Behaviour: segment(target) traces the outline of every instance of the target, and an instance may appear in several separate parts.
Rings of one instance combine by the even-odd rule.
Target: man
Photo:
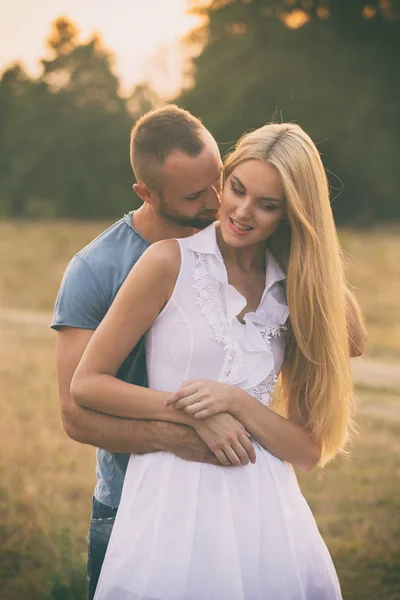
[[[129,453],[141,453],[165,450],[188,460],[208,462],[215,462],[215,458],[192,429],[174,424],[128,420],[99,414],[76,406],[70,396],[70,385],[72,377],[91,335],[104,317],[116,294],[132,267],[151,242],[174,237],[186,237],[214,222],[218,210],[222,176],[222,163],[216,142],[199,120],[176,106],[169,106],[147,114],[139,120],[131,135],[131,160],[137,182],[133,187],[144,203],[136,212],[128,214],[102,234],[73,258],[65,274],[57,300],[52,327],[58,330],[57,361],[60,403],[65,430],[72,439],[101,448],[97,452],[97,484],[94,495],[92,519],[89,534],[89,559],[88,563],[89,599],[93,597],[118,506]],[[119,378],[131,383],[146,385],[146,373],[143,339],[125,361],[118,374]],[[362,346],[363,329],[357,314],[357,306],[349,295],[349,336]],[[351,352],[356,355],[362,348],[353,347]]]

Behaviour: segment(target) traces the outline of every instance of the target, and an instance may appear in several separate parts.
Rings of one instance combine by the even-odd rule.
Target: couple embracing
[[[362,354],[365,335],[358,306],[345,285],[324,167],[314,143],[297,124],[270,124],[243,136],[223,165],[213,136],[195,116],[175,106],[168,106],[141,117],[131,134],[131,160],[137,183],[133,187],[144,204],[109,228],[73,258],[64,276],[55,307],[52,327],[58,331],[57,359],[60,401],[64,426],[71,439],[97,446],[97,479],[89,537],[89,599],[104,600],[339,600],[342,594],[333,563],[301,491],[292,465],[307,470],[323,465],[345,449],[354,419],[349,357]],[[281,382],[270,407],[278,375]]]

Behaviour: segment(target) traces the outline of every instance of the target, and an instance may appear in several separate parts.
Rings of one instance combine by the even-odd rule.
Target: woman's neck
[[[216,239],[223,258],[226,265],[228,264],[237,266],[241,270],[245,272],[258,271],[265,271],[266,267],[266,244],[262,242],[240,248],[236,248],[227,244],[224,240],[218,222],[216,225]]]

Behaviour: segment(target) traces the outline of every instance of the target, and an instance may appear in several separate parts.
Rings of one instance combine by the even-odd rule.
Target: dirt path
[[[395,391],[400,391],[400,364],[396,363],[391,363],[365,357],[352,359],[352,365],[353,379],[356,385],[361,385],[370,388],[387,389]],[[43,327],[49,327],[52,317],[51,313],[29,311],[14,309],[8,309],[0,308],[0,322]]]

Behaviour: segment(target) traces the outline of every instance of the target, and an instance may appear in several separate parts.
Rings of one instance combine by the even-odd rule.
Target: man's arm
[[[350,357],[356,357],[360,356],[365,352],[365,348],[367,337],[367,333],[363,321],[361,310],[355,296],[345,287],[345,303],[347,323],[349,339],[349,347]]]
[[[70,394],[70,387],[72,378],[87,345],[94,332],[92,330],[67,327],[62,327],[57,334],[57,368],[59,399],[63,424],[67,435],[76,441],[105,449],[111,452],[132,453],[144,453],[162,450],[169,451],[187,460],[203,462],[217,463],[214,455],[193,429],[177,424],[158,421],[138,421],[105,415],[76,405]]]

